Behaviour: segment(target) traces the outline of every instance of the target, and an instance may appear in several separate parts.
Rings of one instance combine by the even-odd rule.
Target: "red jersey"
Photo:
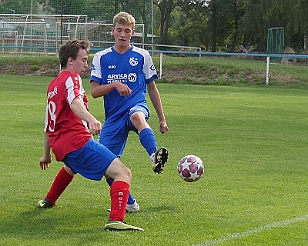
[[[50,145],[57,161],[63,161],[65,155],[84,146],[88,140],[92,138],[92,136],[88,130],[86,122],[77,117],[70,107],[71,103],[75,98],[79,98],[80,101],[84,103],[85,106],[88,110],[88,100],[85,91],[82,86],[82,80],[78,74],[67,71],[62,71],[55,79],[50,82],[47,92],[47,102],[45,124],[45,130],[48,134],[50,139]]]

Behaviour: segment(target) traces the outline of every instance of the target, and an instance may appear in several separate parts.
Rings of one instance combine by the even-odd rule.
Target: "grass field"
[[[103,227],[109,215],[104,212],[109,206],[109,189],[105,182],[96,182],[87,180],[77,175],[73,181],[58,201],[57,206],[51,209],[41,210],[36,209],[36,202],[44,197],[62,164],[54,161],[48,171],[40,170],[38,163],[43,151],[43,132],[46,88],[51,78],[46,77],[26,76],[0,75],[0,112],[0,147],[1,151],[0,160],[0,204],[0,245],[153,245],[157,246],[178,245],[308,245],[308,185],[307,181],[308,173],[308,90],[267,87],[243,87],[158,84],[170,130],[165,135],[159,134],[157,118],[153,109],[150,123],[154,130],[159,144],[169,148],[170,157],[163,175],[156,175],[152,172],[147,155],[140,145],[136,135],[131,134],[122,160],[133,171],[133,180],[131,190],[141,207],[141,211],[135,214],[128,214],[125,219],[129,223],[144,228],[145,232],[104,232]],[[186,154],[196,154],[205,162],[205,175],[196,183],[185,183],[177,174],[177,162]],[[90,111],[103,122],[102,99],[92,99],[88,92]],[[89,93],[89,84],[86,78],[83,85]]]

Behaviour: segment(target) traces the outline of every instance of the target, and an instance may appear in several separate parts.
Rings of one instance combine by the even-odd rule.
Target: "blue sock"
[[[157,151],[156,145],[156,141],[154,133],[152,129],[150,128],[144,128],[139,134],[139,139],[141,144],[146,150],[149,156],[150,156]]]
[[[133,204],[135,200],[132,195],[133,194],[129,193],[128,201],[127,204]],[[106,180],[106,181],[111,188],[111,186],[112,182],[113,184],[114,179],[113,178],[109,178],[107,179]]]

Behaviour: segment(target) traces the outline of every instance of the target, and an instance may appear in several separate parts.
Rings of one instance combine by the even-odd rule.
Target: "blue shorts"
[[[112,153],[109,149],[104,146],[96,141],[92,138],[86,143],[84,147],[81,148],[66,155],[63,161],[74,173],[78,173],[84,177],[89,179],[98,181],[102,179],[106,171],[111,163],[116,157],[116,155]]]
[[[129,131],[133,131],[137,133],[137,129],[133,126],[130,120],[131,115],[136,112],[143,112],[147,121],[150,115],[150,114],[148,109],[145,104],[140,104],[133,107],[123,115],[116,117],[112,117],[112,116],[105,120],[100,136],[99,141],[101,143],[109,149],[116,155],[121,158],[128,138]]]

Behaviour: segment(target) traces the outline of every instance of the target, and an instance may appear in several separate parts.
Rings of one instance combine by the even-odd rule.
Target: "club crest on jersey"
[[[150,68],[153,72],[154,71],[156,70],[154,64],[152,64]]]
[[[131,57],[129,61],[129,64],[132,66],[137,66],[138,64],[138,59],[133,57]]]
[[[128,76],[128,81],[131,82],[136,82],[137,81],[137,77],[136,73],[130,73]]]

